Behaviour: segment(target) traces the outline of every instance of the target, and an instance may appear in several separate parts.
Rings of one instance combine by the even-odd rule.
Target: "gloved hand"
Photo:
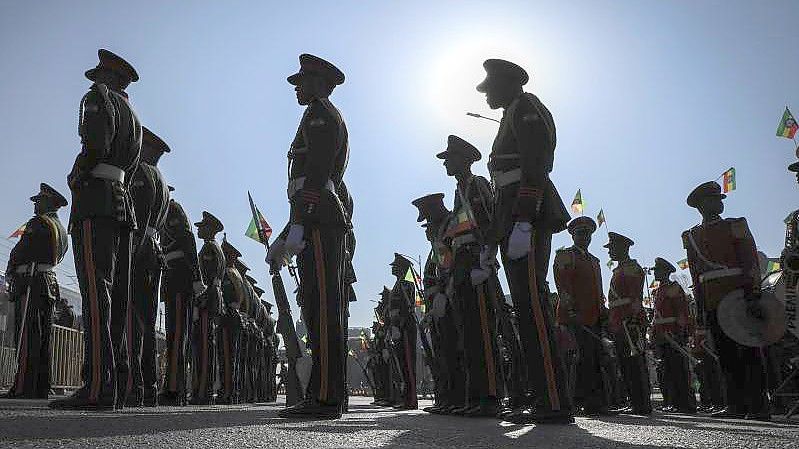
[[[193,282],[192,287],[193,285],[194,298],[198,298],[199,297],[205,292],[207,288],[205,284],[200,280],[198,280]]]
[[[516,222],[509,238],[508,242],[507,257],[512,260],[517,260],[527,256],[531,249],[531,241],[532,225],[527,222]]]
[[[491,271],[484,269],[472,269],[470,273],[471,282],[473,286],[477,286],[482,284],[486,282],[491,275]]]
[[[270,267],[270,271],[274,273],[275,272],[280,270],[283,265],[285,261],[285,242],[284,238],[280,237],[275,240],[269,248],[266,257],[266,262]]]
[[[285,242],[285,257],[288,259],[300,253],[305,248],[305,241],[303,240],[304,234],[304,227],[300,224],[292,224],[289,229]]]
[[[490,269],[496,269],[497,263],[496,259],[497,255],[498,249],[496,245],[486,245],[482,247],[480,254],[480,267],[487,270]]]

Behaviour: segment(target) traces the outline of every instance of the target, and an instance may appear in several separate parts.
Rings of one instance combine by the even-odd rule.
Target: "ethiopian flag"
[[[687,258],[678,261],[677,264],[678,265],[680,269],[684,270],[688,268],[689,266]]]
[[[767,265],[767,269],[766,273],[772,273],[776,271],[780,270],[781,266],[779,262],[774,260],[770,260]]]
[[[723,173],[721,177],[722,179],[722,187],[723,193],[728,193],[736,189],[736,171],[734,167],[733,167]]]
[[[255,205],[250,193],[248,191],[248,197],[252,215],[251,221],[245,233],[246,236],[260,243],[265,244],[267,243],[272,234],[272,229],[268,223]]]
[[[24,223],[14,231],[8,238],[8,239],[17,238],[22,236],[26,228],[27,223]]]
[[[776,136],[791,139],[793,139],[796,133],[799,129],[799,125],[796,121],[787,107],[786,106],[784,113],[780,122],[777,129]]]
[[[571,210],[575,215],[580,214],[578,215],[583,215],[584,208],[584,204],[580,189],[578,189],[571,205]]]
[[[601,227],[606,221],[603,209],[600,209],[600,210],[597,216],[597,227]]]

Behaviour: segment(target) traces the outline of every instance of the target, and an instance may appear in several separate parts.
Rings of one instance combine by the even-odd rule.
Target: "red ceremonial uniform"
[[[622,322],[626,319],[637,318],[642,324],[646,317],[643,308],[643,290],[645,282],[645,272],[635,259],[620,262],[613,271],[608,298],[609,316],[609,327],[612,332],[620,332],[622,328]]]
[[[692,321],[689,312],[688,302],[681,286],[677,282],[671,281],[663,283],[655,292],[654,303],[654,334],[659,336],[665,333],[669,333],[673,335],[678,335],[692,331]]]
[[[576,314],[577,324],[592,326],[599,321],[600,311],[604,299],[599,259],[588,252],[575,246],[557,251],[553,267],[555,280],[560,300],[557,307],[556,319],[559,324],[569,324],[569,309],[573,309]]]

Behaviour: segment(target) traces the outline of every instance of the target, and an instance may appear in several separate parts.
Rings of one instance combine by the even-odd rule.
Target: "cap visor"
[[[92,81],[96,81],[95,80],[97,69],[95,68],[94,68],[87,70],[85,73],[85,77],[90,80]]]
[[[287,82],[293,85],[298,85],[302,76],[302,74],[298,72],[294,74],[287,77]]]
[[[441,152],[436,155],[437,158],[442,159],[447,159],[449,152],[445,150],[446,151]]]
[[[476,86],[476,90],[481,93],[485,93],[487,91],[486,87],[488,79],[487,77],[485,80],[484,80]]]

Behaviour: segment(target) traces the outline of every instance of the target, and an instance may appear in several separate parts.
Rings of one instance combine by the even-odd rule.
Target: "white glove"
[[[437,318],[442,318],[445,316],[446,312],[447,296],[441,293],[437,293],[433,298],[431,314]]]
[[[486,282],[489,278],[491,274],[491,271],[484,269],[472,269],[470,274],[471,282],[473,286],[477,286],[482,284]]]
[[[206,286],[202,281],[198,280],[199,281],[194,281],[192,285],[193,287],[194,297],[196,298],[203,294],[206,290]]]
[[[297,224],[292,224],[289,229],[289,231],[285,241],[285,257],[289,259],[298,254],[304,249],[305,243],[303,239],[304,233],[304,229],[303,225]]]
[[[532,225],[527,222],[516,222],[514,226],[508,241],[507,257],[512,260],[517,260],[527,256],[531,249],[531,239]]]
[[[498,249],[496,245],[486,245],[481,249],[480,256],[480,267],[487,270],[496,268],[497,264],[496,260]]]
[[[278,269],[283,266],[285,258],[285,240],[282,238],[277,238],[272,244],[267,252],[266,258],[266,262],[270,267],[274,267]]]

